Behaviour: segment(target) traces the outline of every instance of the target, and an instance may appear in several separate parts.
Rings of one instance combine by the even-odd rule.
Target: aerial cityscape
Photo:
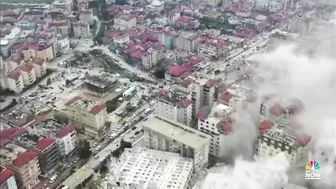
[[[0,56],[0,189],[336,189],[336,0],[100,0],[0,0]]]

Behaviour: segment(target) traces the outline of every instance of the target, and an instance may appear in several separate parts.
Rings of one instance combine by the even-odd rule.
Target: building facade
[[[102,135],[105,128],[104,129],[107,118],[106,104],[101,104],[98,102],[94,102],[92,101],[79,96],[76,96],[68,101],[65,105],[67,107],[66,112],[70,120],[70,122],[74,123],[74,125],[80,129],[84,130],[87,134],[91,136],[98,137]]]
[[[203,169],[207,166],[210,141],[210,137],[207,135],[190,127],[184,125],[161,117],[156,116],[151,118],[150,118],[145,122],[143,124],[145,144],[146,144],[146,148],[163,151],[170,152],[175,152],[181,154],[182,157],[186,157],[193,158],[193,168],[195,172],[197,172]]]
[[[89,23],[77,22],[75,23],[73,23],[73,25],[74,37],[81,38],[88,38],[92,37],[92,34],[90,29],[90,25]]]
[[[193,102],[190,98],[191,96],[189,92],[187,91],[181,91],[177,89],[171,89],[171,91],[163,91],[165,90],[158,91],[156,95],[157,99],[155,105],[155,114],[161,117],[164,117],[171,120],[190,126],[192,121],[192,110]]]
[[[40,169],[39,165],[38,156],[36,152],[27,150],[17,145],[9,143],[1,148],[0,152],[1,156],[1,163],[5,165],[6,167],[11,169],[15,174],[15,176],[18,186],[18,188],[23,188],[32,189],[39,181],[38,177],[40,174]]]

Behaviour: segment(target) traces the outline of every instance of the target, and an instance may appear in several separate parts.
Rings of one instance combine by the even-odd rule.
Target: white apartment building
[[[41,59],[38,59],[34,60],[32,64],[34,67],[36,77],[39,78],[45,75],[46,75],[47,66],[46,65],[46,61]]]
[[[0,155],[1,164],[4,164],[6,167],[11,169],[15,174],[16,180],[17,180],[18,188],[31,189],[39,182],[40,168],[38,157],[38,153],[28,150],[27,150],[17,145],[10,143],[0,147],[0,151],[1,157]]]
[[[145,144],[146,144],[146,148],[163,151],[180,153],[184,157],[193,158],[193,169],[195,173],[203,169],[207,166],[210,141],[210,137],[204,133],[182,124],[171,120],[165,119],[161,117],[156,116],[150,118],[145,122],[143,124]]]
[[[205,41],[203,41],[199,43],[197,51],[198,55],[206,57],[217,57],[225,56],[227,53],[229,49],[229,48],[225,42],[221,40],[213,39],[208,39]]]
[[[88,99],[86,99],[80,96],[76,96],[72,98],[70,98],[72,99],[65,103],[66,108],[65,112],[66,114],[74,125],[80,129],[83,129],[88,135],[92,136],[97,137],[101,136],[105,126],[105,124],[107,117],[106,105],[99,102],[94,102]]]
[[[70,47],[70,42],[68,37],[58,36],[57,40],[54,44],[53,49],[54,55],[55,57],[59,55],[61,55],[69,51]]]
[[[125,15],[121,15],[115,18],[114,19],[114,26],[118,28],[125,28],[123,29],[130,28],[134,28],[136,25],[136,18],[135,16]]]
[[[80,10],[79,13],[79,20],[84,23],[88,23],[92,24],[93,22],[93,13],[92,9],[88,9],[84,10]]]
[[[8,89],[9,89],[15,92],[15,93],[19,93],[23,90],[24,86],[23,77],[20,71],[21,70],[15,70],[9,73],[8,72],[7,79],[7,84]]]
[[[214,102],[214,97],[216,90],[216,82],[215,80],[199,79],[192,79],[192,81],[187,87],[191,92],[192,93],[191,98],[193,102],[193,116],[196,117],[198,116],[199,110],[202,106],[207,106],[212,107]]]
[[[197,50],[197,46],[199,41],[199,36],[196,34],[192,32],[182,31],[175,40],[175,48],[178,50],[182,50],[188,52],[194,52]]]
[[[113,188],[120,189],[165,189],[169,188],[182,189],[191,189],[191,183],[193,171],[193,159],[182,157],[178,154],[169,152],[165,152],[141,148],[137,148],[127,149],[126,147],[125,151],[119,159],[117,166],[113,170],[112,174],[114,178],[108,182],[112,182]]]
[[[238,107],[241,107],[243,102],[250,101],[252,100],[246,98],[248,97],[252,94],[253,90],[240,85],[235,84],[231,84],[229,88],[223,88],[219,87],[218,90],[218,99],[217,101],[228,106],[232,108],[233,111],[236,111]]]
[[[71,0],[56,0],[52,3],[52,7],[54,8],[58,8],[66,10],[69,14],[72,11],[73,7],[73,1]]]
[[[306,163],[307,151],[306,147],[311,140],[311,137],[303,133],[297,131],[297,129],[300,126],[291,119],[297,114],[301,112],[303,108],[303,105],[301,101],[297,99],[282,97],[275,95],[268,95],[263,97],[261,104],[260,113],[259,135],[256,150],[256,155],[260,157],[269,157],[277,155],[281,152],[285,153],[290,163],[294,166],[298,166],[302,165]]]
[[[63,125],[63,124],[51,119],[47,119],[47,120],[38,123],[28,128],[28,132],[34,134],[41,136],[47,136],[52,138],[56,140],[57,142],[58,147],[62,157],[64,157],[71,153],[76,147],[77,145],[77,132],[74,130],[72,125]]]
[[[191,95],[186,89],[186,91],[182,91],[176,88],[174,88],[168,91],[162,90],[161,90],[157,92],[156,97],[157,97],[155,105],[155,114],[161,117],[163,117],[189,126],[191,125],[192,117],[192,111],[193,101],[190,99]]]
[[[3,189],[18,189],[17,183],[15,179],[15,176],[13,171],[1,165],[0,166],[0,174],[2,178],[0,180],[0,188]]]
[[[210,146],[209,151],[210,155],[215,156],[213,157],[220,158],[225,156],[229,154],[224,154],[223,148],[219,147],[226,142],[228,142],[228,143],[233,140],[233,137],[229,135],[233,131],[232,128],[232,120],[231,122],[232,109],[229,107],[225,105],[221,104],[216,104],[218,105],[213,106],[211,110],[211,112],[203,112],[203,110],[201,110],[199,114],[198,125],[198,130],[211,136]]]
[[[90,25],[89,23],[77,22],[75,23],[73,23],[74,37],[89,38],[92,36],[90,29]]]
[[[23,80],[24,85],[27,86],[31,85],[32,84],[36,81],[36,77],[35,73],[34,66],[30,64],[26,64],[22,66],[20,70]]]
[[[159,60],[163,59],[164,58],[163,47],[158,45],[156,45],[146,50],[143,54],[142,59],[142,63],[144,67],[148,69],[151,68],[157,64]]]
[[[77,133],[73,128],[71,125],[67,125],[62,128],[61,129],[55,136],[57,140],[58,145],[60,149],[61,155],[63,157],[68,155],[76,149],[77,143]]]

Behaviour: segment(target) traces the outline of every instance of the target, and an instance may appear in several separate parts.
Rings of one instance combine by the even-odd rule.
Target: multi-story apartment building
[[[58,35],[59,33],[60,35],[68,37],[70,33],[71,29],[70,21],[68,20],[54,20],[49,22],[49,25],[51,29],[55,28]]]
[[[15,179],[15,176],[13,171],[5,167],[0,165],[0,176],[1,174],[0,181],[0,188],[3,189],[18,189],[18,187],[17,183]]]
[[[87,23],[92,24],[93,22],[93,13],[92,9],[87,9],[83,10],[80,10],[79,13],[79,20],[84,23]]]
[[[203,106],[207,106],[212,107],[214,102],[214,97],[216,89],[216,82],[215,80],[199,79],[190,79],[191,83],[188,83],[187,88],[191,91],[192,95],[191,98],[193,102],[193,115],[196,119],[197,118],[199,111],[199,109]]]
[[[193,101],[190,99],[191,95],[189,91],[184,91],[180,90],[177,88],[173,88],[168,91],[162,90],[158,91],[156,95],[157,99],[155,105],[155,114],[161,117],[163,117],[189,126],[191,125],[192,117],[192,105]]]
[[[27,49],[25,49],[22,51],[24,56],[24,60],[27,61],[29,61],[33,59],[40,59],[48,61],[50,61],[54,59],[53,46],[46,43],[31,43],[33,44],[28,44]]]
[[[8,76],[7,82],[8,86],[7,84],[8,89],[9,89],[15,92],[15,93],[19,93],[23,90],[24,86],[23,76],[22,75],[20,71],[21,70],[15,70],[9,73],[8,72],[7,78]]]
[[[148,69],[153,67],[154,66],[161,60],[164,58],[163,47],[161,44],[153,44],[153,46],[148,49],[147,50],[143,52],[142,61],[143,66]]]
[[[46,120],[38,123],[34,125],[29,127],[28,130],[29,133],[41,136],[50,137],[56,140],[59,150],[61,156],[64,157],[68,155],[76,149],[77,143],[77,138],[76,136],[77,132],[75,131],[71,125],[64,125],[54,120],[48,119]]]
[[[232,109],[226,105],[220,104],[216,104],[218,105],[213,106],[211,110],[207,112],[207,110],[203,109],[200,110],[198,120],[198,130],[207,134],[211,137],[209,153],[213,156],[217,158],[221,158],[227,156],[223,150],[223,144],[228,143],[233,140],[232,136],[230,135],[233,131],[232,126],[232,121],[231,117]]]
[[[19,145],[34,151],[38,156],[41,172],[45,175],[51,172],[55,171],[55,169],[59,167],[60,157],[60,152],[56,140],[50,137],[45,137],[40,135],[32,134],[31,134],[28,131],[24,132],[20,135],[21,136],[15,137],[14,141]]]
[[[44,77],[42,76],[46,75],[47,72],[46,61],[41,59],[35,59],[37,60],[33,60],[32,65],[34,66],[35,74],[37,78]]]
[[[233,84],[229,86],[223,86],[218,87],[218,97],[217,101],[230,107],[234,110],[232,111],[236,111],[239,106],[242,106],[244,102],[254,100],[252,99],[247,99],[253,92],[253,90],[236,84]]]
[[[14,172],[17,183],[19,188],[32,189],[39,181],[38,177],[40,174],[40,169],[39,164],[38,157],[37,153],[33,151],[27,150],[17,145],[9,143],[5,145],[1,146],[0,150],[1,164],[5,165],[6,167],[11,169]]]
[[[70,120],[70,122],[74,123],[77,128],[78,126],[78,129],[83,129],[87,134],[92,136],[95,137],[99,137],[102,135],[105,128],[105,124],[107,117],[106,105],[99,102],[94,102],[91,100],[78,96],[77,96],[65,103],[66,108],[67,107],[66,111],[68,116]]]
[[[55,8],[63,9],[67,11],[69,14],[72,11],[73,7],[73,1],[71,0],[56,0],[52,3],[52,7]]]
[[[1,114],[0,119],[1,117],[1,122],[6,124],[12,127],[17,128],[19,129],[28,127],[29,126],[35,122],[35,117],[24,112],[18,109],[12,109],[11,111],[5,112]]]
[[[74,38],[75,37],[88,38],[92,36],[92,35],[90,28],[90,24],[89,23],[85,23],[80,21],[81,22],[77,22],[73,23]]]
[[[116,179],[111,184],[116,187],[127,188],[131,186],[130,188],[147,188],[164,189],[168,188],[183,189],[191,189],[191,183],[193,171],[193,162],[191,158],[182,157],[178,154],[174,153],[158,151],[147,149],[139,148],[125,149],[125,151],[119,159],[120,160],[118,164],[113,170],[113,174]]]
[[[225,42],[221,40],[215,39],[207,39],[199,42],[198,48],[197,51],[198,55],[211,58],[211,57],[215,57],[217,58],[222,56],[226,56],[229,50],[229,48]]]
[[[174,44],[176,49],[178,50],[182,50],[188,52],[194,52],[198,49],[197,48],[199,41],[199,36],[196,34],[191,32],[183,31],[182,31],[175,40],[175,42]]]
[[[180,153],[184,157],[193,158],[193,169],[196,173],[201,170],[207,166],[210,141],[210,137],[207,135],[199,131],[187,126],[180,123],[160,117],[156,116],[150,118],[145,122],[143,124],[145,144],[146,144],[146,148],[163,151]]]
[[[261,104],[260,111],[260,115],[259,134],[256,150],[256,156],[263,157],[274,156],[280,153],[280,152],[284,152],[287,157],[289,162],[294,166],[301,166],[306,163],[307,151],[306,147],[312,138],[304,133],[298,131],[299,124],[293,120],[294,116],[302,111],[303,105],[300,100],[286,97],[281,97],[274,95],[268,95],[263,97]]]
[[[136,18],[137,17],[128,15],[122,14],[120,15],[115,18],[114,19],[114,23],[115,27],[120,28],[134,28],[136,25]]]
[[[20,70],[23,80],[23,82],[25,86],[28,86],[34,83],[36,80],[35,70],[33,65],[30,64],[27,64],[23,65],[20,69]]]
[[[70,49],[70,42],[68,37],[62,36],[58,36],[56,41],[53,46],[54,56],[57,57],[55,56],[60,56],[65,53]]]

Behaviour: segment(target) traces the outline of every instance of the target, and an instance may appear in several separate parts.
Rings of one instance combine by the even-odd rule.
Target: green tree
[[[112,152],[112,156],[116,158],[118,158],[119,157],[121,153],[120,153],[119,149],[116,149],[116,150]]]
[[[92,153],[92,151],[90,149],[90,143],[86,140],[82,141],[80,141],[79,146],[79,155],[81,159],[87,159],[91,157]]]
[[[121,139],[120,145],[120,149],[124,150],[124,148],[132,148],[132,143],[122,140]]]
[[[67,124],[69,123],[69,120],[67,116],[59,112],[56,112],[54,115],[54,119],[60,122]]]

